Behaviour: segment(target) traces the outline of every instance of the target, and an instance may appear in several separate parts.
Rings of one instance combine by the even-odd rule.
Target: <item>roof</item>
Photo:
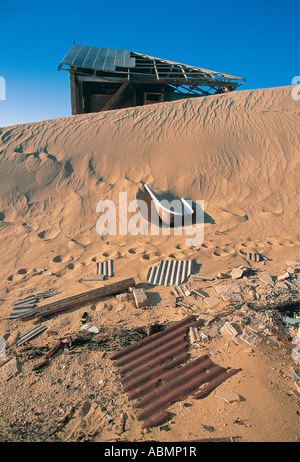
[[[79,45],[73,45],[58,67],[59,71],[64,65],[76,70],[89,70],[113,73],[120,77],[132,80],[141,78],[149,80],[169,81],[174,80],[188,84],[196,85],[224,83],[231,83],[235,87],[241,84],[245,79],[219,72],[157,58],[127,50],[112,49]]]
[[[88,46],[74,45],[65,57],[59,67],[65,64],[67,65],[96,70],[115,71],[117,67],[133,68],[135,65],[135,59],[130,57],[131,52],[127,50],[121,50],[106,48],[101,48]]]

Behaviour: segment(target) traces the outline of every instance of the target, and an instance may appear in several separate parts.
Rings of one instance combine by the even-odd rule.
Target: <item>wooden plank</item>
[[[18,363],[16,358],[12,358],[12,359],[5,363],[0,369],[0,379],[2,379],[6,381],[8,380],[14,375],[18,373]]]
[[[128,80],[127,82],[124,82],[118,90],[106,104],[102,109],[102,111],[105,111],[109,109],[118,99],[123,92],[127,87],[129,84]]]
[[[53,302],[40,307],[38,312],[29,317],[22,317],[21,319],[25,321],[34,318],[41,318],[63,311],[76,307],[85,305],[85,304],[97,301],[109,295],[115,294],[117,293],[126,291],[130,287],[135,286],[135,282],[133,278],[130,278],[105,286],[73,296],[66,298],[62,300]]]
[[[85,276],[81,279],[84,281],[103,281],[105,278],[106,277],[102,274],[89,274]]]

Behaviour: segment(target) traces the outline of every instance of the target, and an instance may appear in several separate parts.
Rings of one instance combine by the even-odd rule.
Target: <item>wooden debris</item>
[[[239,285],[237,284],[218,284],[214,286],[214,290],[222,295],[223,300],[226,301],[232,302],[241,303],[243,302],[243,298],[241,295],[241,289]]]
[[[84,281],[103,281],[105,278],[106,277],[102,274],[89,274],[85,276],[81,279]]]
[[[252,332],[245,330],[240,337],[241,339],[252,346],[257,346],[262,340],[262,338]]]
[[[299,268],[300,268],[300,260],[294,260],[286,262],[286,264],[288,267]]]
[[[243,303],[244,300],[241,294],[231,293],[225,293],[221,295],[224,301],[234,302],[239,303]]]
[[[62,341],[58,341],[49,351],[44,357],[43,359],[36,364],[33,368],[34,371],[36,371],[49,364],[50,360],[50,358],[56,354],[64,345]]]
[[[190,343],[194,343],[200,341],[200,337],[197,328],[193,327],[190,327],[189,330],[189,335]]]
[[[270,274],[266,273],[265,274],[259,275],[259,279],[267,285],[272,285],[273,287],[274,283],[273,280]]]
[[[277,277],[278,282],[279,281],[282,281],[290,278],[290,274],[289,272],[285,272],[285,273]]]
[[[241,278],[248,272],[250,268],[246,267],[242,265],[239,266],[235,268],[231,271],[230,275],[232,279],[237,279]]]
[[[205,327],[215,320],[218,316],[217,314],[205,313],[203,315],[202,313],[200,317],[204,324]]]
[[[6,381],[8,380],[14,375],[18,373],[18,364],[16,358],[12,358],[12,359],[5,363],[0,369],[0,378],[1,378]]]
[[[220,330],[223,335],[230,335],[236,337],[240,332],[240,328],[236,324],[228,322],[226,322],[222,327]]]
[[[203,298],[209,297],[209,294],[204,291],[203,291],[200,289],[192,289],[192,292],[196,294],[197,295],[198,295]]]
[[[220,272],[219,274],[218,272],[217,279],[225,279],[229,278],[229,275],[226,273],[224,273]]]
[[[25,321],[29,319],[36,318],[41,318],[67,310],[75,307],[82,306],[89,303],[97,301],[107,296],[122,292],[127,290],[130,286],[135,286],[135,282],[133,278],[129,278],[112,284],[73,296],[66,298],[62,300],[53,302],[38,308],[38,311],[31,314],[26,313],[28,314],[24,317],[20,318]]]
[[[230,294],[234,293],[238,294],[242,291],[240,286],[236,283],[228,284],[223,284],[219,283],[214,286],[214,290],[220,294],[225,294],[223,293]]]
[[[244,275],[243,280],[246,284],[247,286],[252,287],[256,287],[258,286],[257,282],[253,281],[247,277],[245,276]]]
[[[201,275],[198,273],[196,274],[192,274],[190,277],[190,278],[192,281],[193,282],[205,281],[206,280],[210,281],[214,280],[214,277],[210,275]]]

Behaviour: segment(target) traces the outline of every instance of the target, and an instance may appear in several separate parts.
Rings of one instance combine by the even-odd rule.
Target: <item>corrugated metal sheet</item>
[[[46,326],[39,324],[22,334],[17,342],[17,345],[20,345],[33,338],[42,332],[46,329]]]
[[[100,274],[106,277],[112,277],[114,276],[113,267],[113,260],[108,260],[103,262],[97,263],[97,274]]]
[[[61,64],[63,64],[96,70],[115,71],[116,67],[133,68],[135,65],[135,58],[132,58],[130,50],[123,50],[76,45],[74,45],[63,60]]]
[[[149,268],[147,276],[147,283],[153,285],[161,285],[166,286],[173,285],[178,286],[184,282],[192,273],[192,261],[184,260],[162,260],[158,267],[154,266]]]
[[[36,304],[39,299],[52,297],[53,296],[58,294],[50,291],[45,291],[47,292],[43,292],[36,294],[38,295],[32,295],[25,298],[14,303],[13,311],[9,314],[8,319],[13,319],[31,313],[35,313],[39,310]]]
[[[191,315],[178,322],[172,324],[163,331],[145,338],[113,354],[111,358],[120,369],[119,371],[122,375],[121,382],[130,399],[140,398],[133,406],[140,409],[138,420],[144,420],[143,427],[150,427],[159,425],[167,421],[171,416],[167,409],[170,405],[196,391],[202,384],[208,384],[193,397],[198,398],[206,397],[216,386],[240,370],[234,369],[228,370],[213,363],[207,355],[203,355],[189,362],[188,343],[188,331],[190,327],[196,327],[203,324],[203,320]]]
[[[247,254],[247,259],[255,262],[258,262],[262,260],[262,256],[259,254],[255,252],[250,252],[248,253]]]
[[[178,298],[187,297],[192,294],[191,293],[187,287],[186,285],[180,285],[178,286],[174,286],[172,289],[172,293]]]

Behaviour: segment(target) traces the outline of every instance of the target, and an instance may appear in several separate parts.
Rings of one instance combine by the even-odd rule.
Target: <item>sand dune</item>
[[[115,278],[135,277],[136,282],[145,282],[148,268],[167,258],[194,259],[204,274],[218,274],[245,262],[245,252],[257,251],[267,257],[264,263],[252,263],[259,270],[269,271],[275,277],[285,270],[285,261],[294,259],[299,254],[299,103],[291,97],[292,86],[268,89],[240,91],[227,94],[100,113],[80,115],[58,119],[0,128],[0,234],[1,256],[0,278],[1,316],[0,335],[11,335],[24,330],[22,324],[4,318],[11,312],[13,302],[30,294],[52,289],[66,297],[95,287],[95,282],[81,282],[83,275],[96,272],[96,263],[104,259],[113,259]],[[118,206],[120,192],[127,193],[128,202],[143,197],[143,183],[147,183],[156,192],[197,201],[204,201],[204,240],[193,246],[188,245],[185,233],[177,235],[171,229],[171,235],[98,235],[96,228],[99,213],[96,209],[99,201],[109,198]],[[278,399],[277,406],[269,405],[269,398],[273,399],[274,390],[269,391],[268,399],[255,387],[261,387],[261,370],[266,371],[265,363],[254,365],[250,357],[250,366],[243,364],[252,379],[242,381],[243,388],[248,385],[250,397],[255,389],[256,404],[250,398],[248,412],[253,418],[253,409],[262,409],[265,405],[267,425],[257,420],[257,431],[245,436],[246,440],[289,440],[296,430],[284,429],[278,416],[286,420]],[[182,317],[178,310],[152,305],[150,310],[137,310],[130,305],[111,300],[93,307],[93,321],[101,325],[144,326],[155,322],[168,323]],[[47,321],[47,325],[62,333],[78,331],[83,308]],[[239,357],[232,352],[229,366],[245,361],[242,353]],[[199,414],[189,426],[184,423],[178,437],[181,442],[186,430],[199,420]],[[207,416],[211,416],[215,405],[208,400]],[[258,380],[252,390],[253,367]],[[287,414],[295,416],[290,404]],[[226,343],[225,364],[228,359],[228,347]],[[232,425],[231,434],[238,432]],[[214,424],[219,415],[216,409]],[[129,219],[135,214],[128,211]],[[101,373],[110,374],[109,368]]]
[[[268,243],[293,245],[298,243],[298,217],[297,213],[299,188],[297,174],[299,166],[298,104],[291,97],[291,86],[267,89],[235,92],[228,94],[100,113],[95,113],[2,128],[0,137],[0,209],[2,250],[2,280],[21,268],[43,267],[49,259],[50,243],[54,246],[52,250],[66,263],[73,260],[80,266],[88,253],[100,255],[118,241],[119,250],[105,253],[111,257],[117,258],[148,254],[150,258],[173,254],[178,258],[188,251],[182,236],[108,236],[102,241],[96,230],[97,215],[96,206],[101,199],[112,199],[117,205],[119,192],[127,192],[129,201],[134,200],[145,181],[159,192],[167,191],[177,196],[192,200],[203,200],[206,216],[204,248],[209,248],[215,256],[235,254],[241,250],[241,241],[251,242],[253,247]],[[134,248],[141,248],[133,253],[128,250]]]

